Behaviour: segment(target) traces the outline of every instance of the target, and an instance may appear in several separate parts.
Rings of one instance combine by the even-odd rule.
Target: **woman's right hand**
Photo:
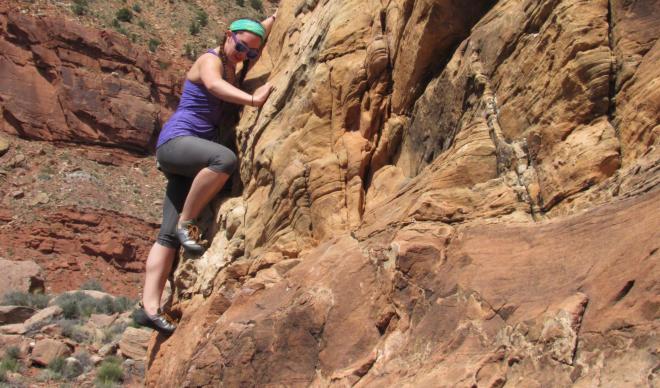
[[[266,101],[273,89],[273,86],[268,82],[256,89],[253,94],[253,106],[258,107],[262,107]]]

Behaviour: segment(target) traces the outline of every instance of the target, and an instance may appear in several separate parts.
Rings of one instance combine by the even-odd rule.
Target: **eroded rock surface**
[[[632,2],[552,0],[454,2],[449,0],[411,1],[282,2],[263,62],[255,68],[254,80],[271,79],[277,89],[261,112],[246,109],[236,134],[241,161],[242,196],[217,202],[217,217],[210,217],[213,245],[201,260],[183,262],[175,277],[175,312],[182,315],[179,329],[170,339],[152,338],[147,385],[156,387],[173,381],[182,386],[226,385],[343,386],[642,386],[657,382],[658,263],[660,243],[660,158],[658,131],[660,114],[658,50],[660,2],[653,0]]]
[[[145,153],[152,147],[165,114],[175,107],[178,81],[158,68],[158,64],[147,53],[130,44],[128,38],[115,32],[95,30],[57,16],[32,17],[11,9],[7,4],[0,7],[0,93],[1,129],[6,132],[34,139],[115,146]]]

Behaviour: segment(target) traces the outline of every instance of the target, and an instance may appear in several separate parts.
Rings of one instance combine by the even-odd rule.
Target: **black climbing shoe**
[[[179,240],[185,251],[190,253],[197,254],[202,254],[206,249],[205,245],[204,247],[205,241],[201,241],[201,234],[198,227],[193,222],[189,221],[190,222],[185,222],[180,225],[182,227],[177,227],[176,234]]]
[[[176,325],[170,317],[159,309],[155,315],[148,314],[142,307],[133,312],[133,319],[136,324],[143,326],[152,328],[163,334],[168,336],[172,334],[176,328]]]

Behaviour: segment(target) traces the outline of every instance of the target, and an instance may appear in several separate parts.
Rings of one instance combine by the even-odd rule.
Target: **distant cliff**
[[[180,80],[161,70],[155,60],[146,52],[131,44],[127,38],[117,33],[83,26],[59,16],[34,17],[0,6],[0,109],[2,113],[1,130],[28,138],[117,147],[144,153],[150,152],[164,117],[176,107]]]

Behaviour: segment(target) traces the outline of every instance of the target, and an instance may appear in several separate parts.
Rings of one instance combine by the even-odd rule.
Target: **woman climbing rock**
[[[272,89],[269,82],[258,88],[251,95],[240,89],[247,73],[257,60],[276,17],[276,13],[261,22],[250,19],[240,19],[231,23],[222,44],[200,56],[187,73],[181,98],[176,111],[165,124],[158,138],[156,155],[159,166],[168,179],[163,206],[163,217],[160,232],[147,258],[145,280],[141,308],[134,315],[136,322],[150,327],[169,335],[177,328],[160,310],[161,295],[178,249],[182,246],[185,251],[195,254],[203,253],[205,248],[195,221],[202,209],[222,188],[236,167],[237,161],[236,155],[229,149],[213,141],[219,121],[222,102],[259,107],[265,103]]]

